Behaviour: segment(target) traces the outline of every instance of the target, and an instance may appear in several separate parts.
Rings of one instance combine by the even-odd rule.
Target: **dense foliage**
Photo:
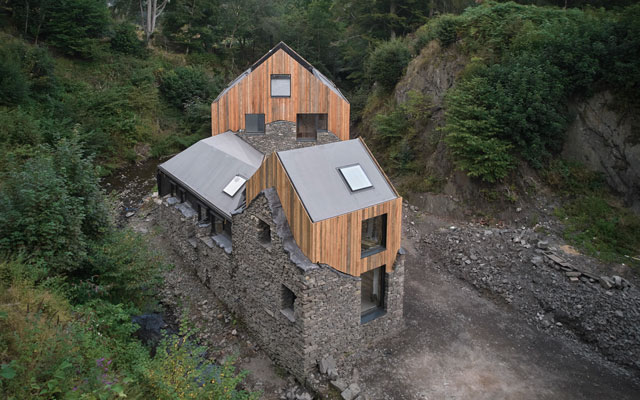
[[[632,6],[621,12],[566,10],[521,6],[514,3],[490,4],[470,9],[458,16],[443,17],[430,24],[419,33],[418,44],[430,39],[437,39],[445,46],[459,40],[463,51],[467,51],[475,57],[456,88],[448,93],[447,106],[446,140],[459,167],[469,174],[493,183],[505,177],[521,157],[535,168],[541,168],[552,154],[557,154],[563,143],[563,134],[568,122],[567,104],[569,99],[593,93],[594,88],[606,85],[628,95],[628,101],[638,102],[640,85],[636,71],[640,70],[639,48],[640,6]],[[455,36],[450,32],[455,27]]]

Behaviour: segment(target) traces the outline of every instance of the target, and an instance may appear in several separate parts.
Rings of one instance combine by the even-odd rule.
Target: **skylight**
[[[227,185],[223,190],[223,192],[232,197],[236,194],[241,187],[246,181],[247,180],[243,177],[238,175],[236,175]]]
[[[352,191],[354,192],[363,189],[368,188],[373,186],[360,165],[358,164],[352,166],[340,167],[339,170]]]

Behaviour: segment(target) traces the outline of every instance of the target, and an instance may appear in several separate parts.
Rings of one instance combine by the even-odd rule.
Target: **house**
[[[257,343],[279,364],[304,382],[316,369],[318,360],[330,356],[346,369],[355,350],[368,346],[402,328],[404,266],[401,248],[402,199],[380,167],[362,139],[348,139],[349,104],[336,87],[282,42],[223,90],[212,106],[213,136],[195,144],[158,167],[158,190],[164,201],[160,218],[180,254],[190,262],[201,281],[247,325]],[[282,75],[288,75],[288,83],[280,82]]]

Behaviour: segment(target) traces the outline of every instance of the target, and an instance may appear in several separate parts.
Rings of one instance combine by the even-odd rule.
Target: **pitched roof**
[[[362,141],[357,139],[343,141],[303,148],[278,152],[277,154],[311,219],[315,222],[351,212],[388,201],[397,198],[397,194]],[[371,184],[371,187],[357,190],[352,189],[338,168],[359,165]]]
[[[287,45],[281,41],[274,47],[257,61],[250,67],[237,77],[223,90],[219,94],[214,101],[215,102],[219,100],[230,89],[245,78],[269,58],[279,50],[283,50],[285,52],[317,78],[321,81],[338,96],[348,103],[348,101],[335,84]]]
[[[234,195],[230,196],[222,191],[236,175],[249,179],[261,165],[264,155],[231,132],[226,132],[221,134],[201,140],[162,164],[158,168],[195,194],[206,204],[231,219],[231,213],[241,206],[243,199],[242,190],[238,190]]]

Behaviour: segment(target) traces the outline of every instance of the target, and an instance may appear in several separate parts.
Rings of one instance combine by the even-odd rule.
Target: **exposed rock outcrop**
[[[615,98],[612,93],[605,91],[596,94],[590,98],[571,107],[576,116],[567,131],[562,157],[582,163],[592,169],[603,173],[609,185],[624,196],[626,205],[631,207],[640,213],[640,117],[637,112],[622,112],[616,107]]]

